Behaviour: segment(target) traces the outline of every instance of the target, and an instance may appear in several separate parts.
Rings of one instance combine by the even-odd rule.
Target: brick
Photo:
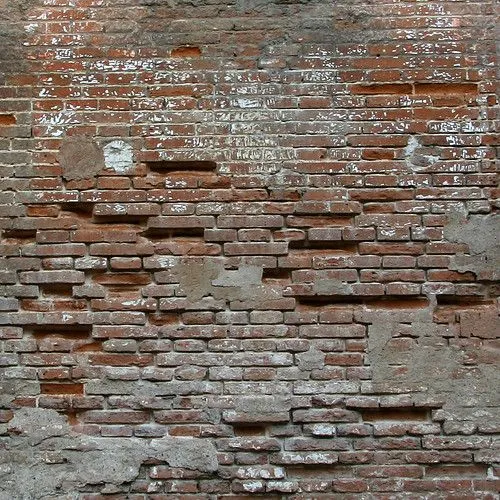
[[[215,223],[215,218],[211,216],[172,216],[166,217],[161,216],[157,217],[153,217],[148,220],[148,227],[153,228],[199,228],[214,227]]]
[[[227,255],[282,255],[287,253],[287,243],[278,242],[274,243],[224,243],[224,250]]]
[[[21,283],[32,284],[37,284],[48,285],[56,283],[59,284],[79,284],[85,282],[84,272],[67,270],[52,270],[50,271],[29,271],[20,273],[20,279]]]
[[[307,233],[307,236],[310,241],[340,241],[342,238],[342,233],[340,228],[310,228]]]
[[[247,228],[249,227],[280,228],[284,225],[283,217],[279,215],[251,216],[230,216],[220,215],[217,219],[217,226],[220,228]]]

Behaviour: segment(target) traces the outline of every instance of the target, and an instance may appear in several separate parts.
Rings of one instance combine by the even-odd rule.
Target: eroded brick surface
[[[498,489],[498,337],[498,194],[495,167],[498,146],[494,1],[353,1],[35,0],[27,2],[0,0],[0,175],[0,450],[0,498],[150,499],[285,498],[303,499],[440,498],[494,499]]]

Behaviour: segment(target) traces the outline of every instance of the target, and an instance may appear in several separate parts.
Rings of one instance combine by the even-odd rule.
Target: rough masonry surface
[[[498,4],[492,0],[415,1],[403,0],[0,0],[0,499],[144,500],[239,499],[497,499],[499,489],[499,291],[498,114],[495,35]]]

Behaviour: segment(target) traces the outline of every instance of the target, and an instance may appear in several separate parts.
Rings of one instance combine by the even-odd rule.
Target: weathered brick
[[[498,490],[496,356],[498,331],[497,198],[495,167],[498,146],[494,0],[423,2],[310,2],[298,1],[198,2],[153,0],[110,2],[95,0],[28,2],[0,0],[2,84],[0,88],[0,365],[2,444],[10,468],[2,477],[6,497],[145,498],[334,498],[493,498]]]

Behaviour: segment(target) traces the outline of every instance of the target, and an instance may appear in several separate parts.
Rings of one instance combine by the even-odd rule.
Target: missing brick
[[[16,119],[15,115],[11,114],[0,114],[0,126],[4,126],[15,125],[17,120]]]
[[[41,383],[40,388],[41,394],[51,395],[55,396],[76,395],[84,395],[84,384],[80,383]]]
[[[243,423],[233,423],[232,425],[235,436],[245,436],[266,435],[266,426],[257,424],[255,425],[249,424],[247,425]]]
[[[29,240],[34,240],[36,236],[37,230],[35,229],[7,229],[3,231],[3,238],[6,239]],[[26,241],[23,242],[26,243]]]
[[[147,168],[151,171],[198,171],[207,171],[214,170],[218,167],[215,161],[203,161],[199,160],[181,161],[177,161],[159,160],[157,161],[149,161],[145,162]]]
[[[478,94],[478,85],[473,83],[426,83],[414,83],[414,93],[420,95],[446,95],[469,94]]]
[[[176,58],[186,58],[201,57],[201,49],[196,46],[181,46],[174,48],[171,52],[171,57]]]
[[[85,340],[91,336],[92,327],[89,325],[73,325],[69,327],[65,325],[48,324],[46,325],[31,325],[26,327],[24,331],[26,335],[34,337],[36,339],[52,336],[76,340],[80,339]]]
[[[273,281],[287,281],[291,279],[291,271],[289,270],[277,268],[264,268],[262,278],[264,282],[268,280]]]
[[[157,326],[172,325],[176,325],[180,323],[180,315],[175,313],[153,313],[148,315],[149,323],[152,325]]]
[[[72,297],[73,293],[73,285],[70,283],[42,283],[38,285],[42,291],[45,298],[60,297],[58,296],[68,297]]]
[[[383,408],[379,407],[377,408],[365,408],[359,411],[364,422],[391,421],[398,421],[402,422],[413,421],[431,421],[431,411],[427,408]]]
[[[452,306],[458,308],[465,308],[467,309],[471,307],[484,305],[485,306],[492,306],[496,303],[495,299],[489,299],[482,296],[458,296],[449,294],[451,295],[436,295],[437,306]]]
[[[196,240],[201,239],[204,241],[204,233],[205,229],[202,227],[192,227],[190,228],[149,228],[141,234],[145,237],[151,240],[166,240],[187,239],[191,240],[196,239]]]
[[[92,214],[94,203],[82,202],[78,202],[74,203],[60,203],[61,211],[60,215],[63,216],[67,213],[71,215],[75,215],[81,218],[91,218]]]
[[[399,296],[387,296],[381,297],[377,295],[370,296],[336,295],[300,295],[294,296],[298,304],[313,307],[323,307],[330,304],[342,304],[365,305],[375,309],[420,309],[428,307],[429,303],[428,298],[407,298]]]
[[[320,241],[300,240],[293,240],[289,242],[289,248],[292,250],[304,249],[305,250],[341,250],[345,252],[351,253],[355,253],[357,250],[357,244],[349,241],[341,240],[330,240],[332,241],[324,240]]]
[[[143,226],[147,220],[151,215],[143,215],[139,214],[135,215],[123,214],[124,215],[116,214],[114,215],[94,215],[92,222],[98,225],[120,224],[124,224],[136,226]]]

